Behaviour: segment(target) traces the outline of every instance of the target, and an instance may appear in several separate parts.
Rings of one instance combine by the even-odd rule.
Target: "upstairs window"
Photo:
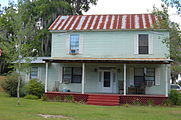
[[[148,40],[149,42],[148,38],[148,34],[139,34],[138,37],[138,42],[139,46],[138,44],[139,48],[138,51],[139,49],[138,53],[141,54],[148,54],[149,52],[148,53],[149,49],[148,43],[149,45]]]
[[[79,49],[79,35],[77,34],[72,34],[74,35],[70,35],[70,53],[75,54],[73,53],[78,53]]]

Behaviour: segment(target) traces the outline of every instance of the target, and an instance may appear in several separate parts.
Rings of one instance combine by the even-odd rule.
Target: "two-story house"
[[[169,48],[163,42],[164,39],[168,38],[169,34],[167,30],[156,28],[154,30],[154,25],[160,26],[158,18],[151,14],[121,14],[119,15],[83,15],[59,16],[49,28],[52,34],[52,46],[51,57],[43,60],[46,62],[46,69],[43,76],[45,76],[45,92],[50,94],[50,91],[61,91],[74,93],[89,94],[94,93],[101,94],[121,94],[124,96],[141,94],[148,95],[158,95],[167,97],[169,90],[169,83],[170,79],[169,64],[171,61],[169,57]]]

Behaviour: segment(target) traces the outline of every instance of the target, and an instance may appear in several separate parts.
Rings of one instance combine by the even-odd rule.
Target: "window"
[[[148,34],[140,34],[139,33],[138,38],[139,50],[138,48],[139,52],[137,53],[142,54],[148,54],[149,49],[148,46]]]
[[[82,79],[82,68],[80,67],[64,67],[63,70],[63,82],[67,80],[70,80],[71,83],[81,83]]]
[[[38,67],[32,67],[31,70],[30,75],[30,79],[34,79],[38,78]]]
[[[70,50],[74,50],[78,51],[79,49],[79,35],[75,34],[71,35],[70,36]]]
[[[144,82],[146,84],[150,84],[154,85],[155,83],[155,69],[153,68],[135,68],[134,81],[135,86],[141,86]]]
[[[153,82],[151,83],[155,84],[155,69],[153,68],[148,68],[146,69],[145,80],[147,82]]]

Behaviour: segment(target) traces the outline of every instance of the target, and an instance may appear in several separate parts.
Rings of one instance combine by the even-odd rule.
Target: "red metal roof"
[[[54,22],[50,27],[49,30],[61,30],[59,31],[66,30],[122,30],[141,29],[148,29],[152,27],[155,22],[158,23],[157,21],[158,21],[157,17],[151,14],[120,14],[118,15],[78,15],[62,16],[58,16],[56,20]]]

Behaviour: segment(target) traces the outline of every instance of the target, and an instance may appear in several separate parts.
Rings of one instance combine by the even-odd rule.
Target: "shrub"
[[[25,88],[26,88],[26,93],[29,94],[37,96],[40,98],[41,98],[41,97],[44,93],[44,86],[41,82],[36,79],[33,79],[29,81]]]
[[[39,99],[38,96],[32,95],[27,95],[23,98],[28,99],[34,100]]]
[[[168,99],[164,101],[163,105],[166,106],[172,106],[172,103],[170,99]]]
[[[54,101],[58,102],[62,101],[62,100],[61,96],[56,96],[54,99]]]
[[[147,101],[147,105],[149,106],[153,106],[154,105],[154,101],[150,99]]]
[[[139,99],[138,98],[134,100],[133,103],[135,105],[141,105],[141,103]]]
[[[71,95],[67,95],[66,97],[65,95],[64,101],[67,102],[74,102],[74,97]]]
[[[41,99],[43,100],[41,101],[48,101],[49,100],[47,95],[45,94],[43,94]]]
[[[8,94],[13,97],[16,97],[17,96],[17,92],[18,80],[19,75],[16,73],[14,72],[6,76],[4,80],[1,84],[1,86],[7,94]],[[20,96],[24,96],[24,93],[23,88],[24,84],[22,83],[22,79],[20,82],[21,82],[20,85]]]
[[[169,95],[169,99],[173,105],[181,105],[181,94],[176,90],[171,90]]]

